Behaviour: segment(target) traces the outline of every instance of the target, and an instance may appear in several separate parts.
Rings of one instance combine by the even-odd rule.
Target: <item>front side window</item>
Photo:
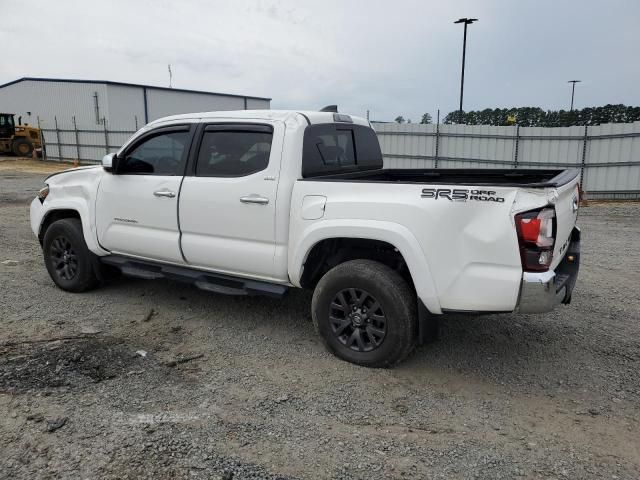
[[[272,138],[272,133],[259,131],[246,131],[214,130],[204,132],[196,167],[196,176],[213,177],[237,177],[249,175],[258,172],[267,168],[269,160]]]
[[[128,152],[118,166],[118,174],[124,174],[160,175],[165,176],[182,175],[184,171],[184,162],[190,136],[188,131],[161,133],[142,142]]]

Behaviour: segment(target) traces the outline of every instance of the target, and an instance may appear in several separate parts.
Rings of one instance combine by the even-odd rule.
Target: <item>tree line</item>
[[[562,110],[555,111],[551,110],[544,110],[538,107],[501,108],[464,112],[454,111],[447,114],[443,121],[444,124],[489,125],[498,126],[519,125],[523,127],[559,127],[593,125],[608,123],[628,123],[640,120],[640,107],[626,106],[622,104],[614,105],[609,104],[601,107],[589,107],[570,111]],[[425,113],[419,123],[426,124],[432,123],[431,114]],[[405,123],[404,117],[400,116],[394,120],[398,123]]]

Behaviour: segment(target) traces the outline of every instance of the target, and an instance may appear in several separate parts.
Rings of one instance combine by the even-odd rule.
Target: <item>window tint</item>
[[[302,177],[307,177],[338,173],[347,171],[380,169],[383,165],[383,161],[378,140],[375,131],[368,127],[360,125],[325,124],[306,126],[304,137],[302,165]]]
[[[356,164],[354,147],[353,134],[352,130],[335,130],[335,132],[318,135],[313,142],[319,153],[322,161],[325,166],[352,166]]]
[[[118,167],[118,174],[137,174],[160,175],[172,176],[173,175],[182,175],[184,170],[184,155],[190,138],[190,134],[187,130],[183,132],[171,132],[154,136],[135,147],[134,149],[128,152]]]
[[[245,176],[265,169],[268,165],[272,139],[272,133],[249,131],[235,131],[224,130],[220,131],[205,131],[203,137],[196,167],[196,175],[214,177],[234,177]]]

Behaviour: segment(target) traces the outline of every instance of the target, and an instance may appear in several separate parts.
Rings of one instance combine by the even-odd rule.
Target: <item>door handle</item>
[[[250,195],[241,197],[240,200],[241,203],[249,203],[256,204],[265,205],[269,203],[269,199],[265,197],[263,197],[257,194],[252,194]]]
[[[164,197],[173,198],[176,196],[175,192],[167,190],[159,190],[152,193],[157,197]]]

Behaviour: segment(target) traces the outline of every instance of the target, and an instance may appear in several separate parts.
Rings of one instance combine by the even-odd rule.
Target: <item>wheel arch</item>
[[[359,237],[329,237],[316,242],[306,256],[299,284],[304,288],[313,288],[327,271],[336,266],[351,260],[362,259],[374,260],[384,264],[397,271],[413,286],[413,280],[407,269],[406,262],[401,252],[393,245],[385,241],[375,239]]]
[[[68,208],[62,208],[58,209],[50,210],[43,216],[38,234],[38,239],[41,245],[43,244],[43,240],[47,230],[50,226],[52,224],[56,221],[68,218],[76,218],[82,221],[81,215],[77,210]],[[84,226],[83,228],[83,235],[84,233]]]
[[[331,248],[327,249],[327,245],[366,247],[365,249],[378,248],[395,252],[389,255],[405,264],[410,282],[414,287],[418,296],[430,313],[442,314],[433,280],[427,260],[415,236],[405,226],[390,222],[363,220],[328,220],[312,224],[302,232],[302,240],[289,242],[298,246],[289,256],[289,277],[292,284],[302,287],[311,286],[319,273],[311,271],[317,267],[318,256],[317,252],[324,249],[334,253]],[[380,261],[380,257],[344,255],[342,260],[334,265],[358,258],[366,258]]]
[[[47,228],[54,222],[66,218],[76,218],[80,220],[82,227],[83,235],[86,244],[90,251],[97,255],[105,255],[109,253],[100,246],[95,235],[95,230],[90,222],[90,217],[89,206],[83,201],[71,201],[67,201],[53,204],[43,213],[38,232],[38,238],[41,245]]]

